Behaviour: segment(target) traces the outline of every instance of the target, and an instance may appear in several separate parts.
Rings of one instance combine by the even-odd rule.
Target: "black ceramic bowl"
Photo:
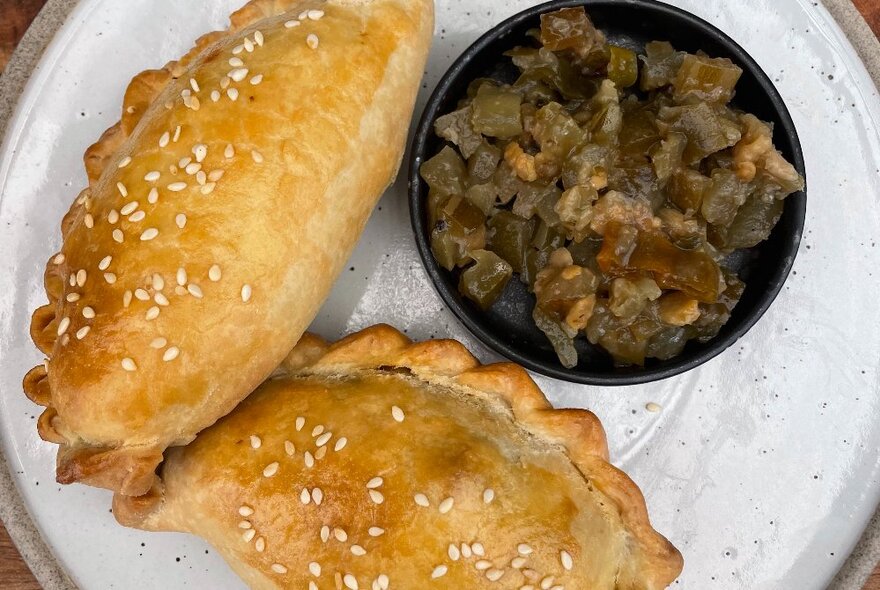
[[[650,0],[566,0],[548,2],[519,13],[486,33],[459,57],[438,84],[423,113],[412,145],[409,175],[411,219],[421,257],[438,292],[453,312],[476,336],[499,353],[539,373],[569,381],[599,385],[621,385],[647,382],[674,376],[702,364],[728,348],[757,322],[779,293],[795,259],[803,229],[806,207],[805,191],[787,197],[783,215],[768,240],[750,250],[739,253],[730,263],[747,285],[742,298],[720,333],[706,345],[691,341],[680,355],[667,361],[649,359],[644,367],[615,368],[609,355],[580,336],[576,341],[580,364],[570,370],[562,366],[545,335],[536,327],[531,317],[535,298],[519,280],[511,280],[500,298],[486,313],[457,292],[458,272],[448,272],[437,264],[431,251],[426,205],[428,187],[419,174],[420,164],[437,153],[444,143],[433,131],[434,120],[454,109],[471,81],[484,76],[514,82],[517,71],[502,53],[517,45],[527,45],[526,31],[538,27],[540,14],[566,7],[584,6],[596,26],[605,32],[610,42],[643,53],[644,43],[653,40],[670,41],[676,49],[694,52],[701,50],[714,57],[727,57],[744,69],[732,104],[774,124],[774,144],[804,177],[804,160],[796,131],[787,109],[770,79],[741,47],[714,26],[682,10]]]

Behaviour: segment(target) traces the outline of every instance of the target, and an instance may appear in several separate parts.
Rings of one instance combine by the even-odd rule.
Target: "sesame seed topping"
[[[373,526],[368,529],[368,534],[372,537],[378,537],[384,534],[385,530],[379,527],[377,527]]]
[[[123,206],[120,211],[122,215],[126,216],[138,209],[139,205],[138,201],[132,201]]]
[[[124,184],[121,182],[117,182],[117,188],[122,197],[124,197],[124,198],[128,196],[128,191]]]
[[[318,36],[312,33],[307,36],[306,42],[309,48],[314,50],[318,48],[319,44],[319,40]]]
[[[374,503],[378,505],[384,503],[384,495],[380,492],[378,490],[370,489],[368,493],[369,493],[370,498]]]
[[[487,560],[478,560],[474,565],[475,569],[480,570],[478,571],[483,571],[487,570],[492,567],[492,563]]]
[[[522,543],[517,546],[517,550],[520,555],[527,555],[532,554],[533,550],[528,544]]]
[[[160,311],[160,307],[154,306],[148,309],[145,315],[146,321],[151,321],[159,317]]]
[[[488,488],[483,491],[483,502],[487,504],[491,503],[495,499],[495,494],[494,489]]]
[[[163,361],[168,362],[175,360],[179,355],[180,351],[178,347],[172,347],[168,348],[165,352],[163,356]]]
[[[89,332],[91,328],[89,327],[91,326],[85,326],[81,328],[76,332],[76,337],[78,340],[82,340]]]
[[[179,139],[181,134],[182,128],[179,124],[178,126],[176,126],[172,141],[176,143]]]
[[[481,557],[485,555],[485,551],[483,546],[481,543],[477,542],[477,543],[472,543],[471,548],[474,554]]]
[[[461,543],[461,553],[464,558],[470,558],[472,555],[472,550],[469,544],[465,543]]]
[[[190,294],[195,297],[199,299],[203,298],[203,293],[201,289],[198,285],[190,283],[192,284],[187,285],[187,289]]]
[[[230,159],[234,157],[235,153],[235,150],[233,145],[232,144],[228,144],[225,149],[224,151],[224,155],[226,159]]]
[[[59,323],[57,330],[57,335],[60,336],[66,332],[70,325],[71,321],[69,317],[64,317]]]
[[[185,214],[181,213],[175,217],[176,226],[177,225],[181,230],[185,227],[187,222],[187,218]]]
[[[417,505],[424,507],[429,507],[430,503],[426,495],[422,494],[423,493],[419,493],[414,496],[414,500]]]
[[[146,214],[143,210],[139,210],[134,213],[129,217],[129,221],[134,222],[139,222],[146,218]]]
[[[248,529],[243,533],[242,537],[244,541],[249,543],[255,536],[257,532],[253,529]]]
[[[325,525],[321,527],[320,533],[320,537],[322,541],[322,542],[326,543],[329,539],[330,534],[330,530],[329,526]]]
[[[164,148],[169,144],[171,137],[170,138],[170,133],[166,131],[160,138],[159,140],[159,144],[158,144],[160,148]]]
[[[288,29],[300,26],[300,22],[296,20],[290,20],[285,22],[285,28],[289,28]]]
[[[113,209],[108,213],[108,215],[107,219],[110,224],[114,224],[118,222],[119,218],[119,214],[117,210]]]
[[[87,319],[94,319],[96,314],[92,307],[88,306],[83,308],[82,313],[83,317]]]
[[[239,522],[238,527],[241,529],[252,529],[253,527],[252,523],[246,520],[244,520]]]
[[[261,153],[256,150],[252,150],[251,154],[254,161],[254,162],[259,163],[263,163],[264,159],[264,158]]]
[[[316,562],[310,562],[308,565],[308,569],[313,576],[318,577],[321,575],[321,565]]]
[[[181,158],[178,163],[178,167],[180,168],[184,168],[185,169],[192,161],[192,157],[187,156],[182,158]]]
[[[662,410],[662,406],[654,402],[650,402],[645,405],[646,410],[652,413],[657,413],[661,411]]]
[[[296,418],[295,423],[295,427],[298,432],[301,431],[305,424],[305,418],[301,416]]]
[[[200,163],[204,161],[207,156],[208,150],[207,146],[204,144],[196,144],[193,149],[193,152],[196,158],[196,162]]]
[[[75,287],[77,286],[76,279],[76,275],[72,273],[69,277],[69,283],[71,287]]]
[[[347,438],[343,437],[336,441],[334,448],[335,451],[341,451],[347,444]]]
[[[221,78],[220,83],[221,89],[225,90],[230,87],[231,81],[228,77],[229,76],[223,76],[225,77]]]
[[[184,268],[181,267],[177,270],[176,275],[176,280],[179,286],[183,286],[187,284],[188,280],[187,274]]]
[[[257,31],[254,34],[254,39],[257,44],[261,47],[264,45],[264,37],[262,33],[263,32]]]
[[[573,559],[570,553],[564,550],[560,552],[560,561],[562,565],[565,570],[571,571],[573,567]]]
[[[323,493],[321,489],[316,487],[312,491],[312,498],[313,502],[317,505],[321,505],[323,498]]]
[[[493,582],[499,580],[503,576],[504,572],[498,569],[491,569],[486,572],[486,578]]]
[[[260,437],[255,435],[251,435],[249,439],[250,440],[250,444],[253,449],[258,449],[261,447],[262,443]]]
[[[229,72],[228,76],[235,82],[242,82],[246,77],[249,71],[247,68],[238,68]]]
[[[79,269],[76,274],[76,282],[79,287],[83,287],[87,280],[87,271],[84,269]]]
[[[374,489],[379,487],[383,485],[384,481],[383,477],[376,476],[368,481],[366,485],[367,489]]]
[[[350,574],[344,574],[343,581],[346,587],[350,590],[359,590],[358,582],[355,577]]]
[[[325,14],[323,10],[312,9],[307,12],[307,18],[314,21],[320,20]]]
[[[243,517],[248,517],[254,514],[254,510],[250,507],[246,505],[243,505],[239,508],[238,513]]]
[[[112,236],[115,242],[122,243],[124,240],[124,236],[123,232],[119,229],[118,228],[114,230],[113,229]]]
[[[525,557],[520,556],[512,559],[510,563],[511,567],[515,569],[520,569],[526,564],[527,560]]]
[[[88,228],[90,229],[94,227],[94,218],[91,213],[86,213],[84,217],[84,225]]]
[[[278,473],[279,467],[279,462],[273,462],[268,465],[264,468],[263,473],[264,477],[271,477]]]
[[[438,508],[441,514],[445,514],[449,512],[453,508],[454,502],[454,498],[448,497],[441,502]]]
[[[244,51],[244,46],[242,45],[238,45],[234,47],[232,51],[233,55],[237,55]]]
[[[366,555],[367,551],[361,546],[357,544],[353,544],[350,548],[351,553],[356,556],[361,556]]]
[[[348,536],[345,530],[341,528],[334,528],[333,533],[334,537],[340,542],[347,542]]]
[[[149,172],[144,176],[144,180],[148,182],[154,182],[160,179],[161,175],[161,172],[157,171],[154,170]]]
[[[64,254],[63,253],[59,253],[53,258],[53,262],[56,266],[57,265],[63,264],[66,258]]]
[[[300,496],[300,500],[302,504],[307,505],[309,504],[311,500],[311,496],[308,489],[306,488],[305,488],[301,491]]]
[[[126,371],[133,372],[137,370],[136,364],[133,359],[127,357],[122,359],[121,364],[122,368]]]
[[[147,199],[149,203],[154,204],[157,202],[159,194],[157,188],[153,187],[150,191],[148,195]]]
[[[247,52],[253,52],[254,48],[254,44],[253,43],[249,38],[245,37],[243,41],[243,44]]]
[[[318,448],[314,455],[315,459],[318,460],[323,459],[326,455],[328,448],[329,447],[324,446],[319,448]]]
[[[165,282],[163,277],[158,273],[154,273],[152,276],[152,285],[155,290],[160,291],[164,289]]]
[[[391,409],[392,416],[395,421],[399,423],[403,422],[405,418],[405,414],[401,408],[395,405]]]
[[[202,195],[207,195],[211,193],[212,193],[216,186],[216,184],[214,183],[209,183],[201,187],[200,191]]]
[[[271,566],[272,571],[279,574],[283,574],[287,573],[288,569],[284,566],[280,564],[274,562]]]
[[[209,279],[213,282],[218,282],[222,277],[222,272],[220,267],[216,263],[209,268],[208,275]]]
[[[202,167],[201,163],[196,162],[189,164],[185,167],[186,174],[193,175],[200,171]]]
[[[110,265],[112,261],[112,256],[107,255],[109,256],[106,256],[100,261],[98,266],[99,270],[106,270]]]
[[[315,443],[317,447],[322,447],[327,444],[332,437],[332,432],[326,432],[320,436],[316,439]]]
[[[79,293],[71,293],[67,294],[66,298],[67,302],[73,303],[74,302],[78,301],[81,297]]]
[[[148,301],[150,298],[149,293],[145,290],[141,288],[135,289],[134,296],[141,301]]]
[[[186,189],[188,185],[184,182],[177,182],[168,184],[167,189],[173,192],[178,192],[182,191]]]
[[[448,548],[447,553],[449,557],[452,561],[459,561],[461,554],[459,548],[454,544],[449,544]]]
[[[241,297],[243,302],[248,303],[252,296],[252,288],[249,284],[245,284],[241,290]]]
[[[117,278],[116,274],[112,273],[104,273],[104,278],[107,283],[112,285],[116,283],[117,279]]]
[[[149,241],[155,238],[159,235],[159,230],[155,228],[149,228],[143,232],[140,237],[140,241]]]
[[[250,84],[254,86],[256,86],[260,84],[263,80],[263,75],[261,74],[257,74],[259,75],[253,76],[250,80]]]
[[[304,462],[306,466],[306,467],[311,468],[314,466],[315,462],[313,455],[308,451],[307,450],[304,454]]]
[[[228,62],[231,67],[235,68],[239,68],[243,66],[244,64],[243,60],[238,57],[232,57],[234,58],[230,58],[229,62]]]
[[[163,348],[167,345],[167,341],[164,337],[159,337],[151,341],[150,347],[154,349],[159,349]]]
[[[446,565],[440,565],[435,568],[432,572],[431,577],[432,579],[436,579],[442,577],[447,573],[448,569]]]
[[[265,550],[266,546],[266,542],[264,538],[263,537],[259,537],[256,541],[255,543],[255,547],[256,551],[261,553]]]
[[[239,95],[239,91],[235,88],[229,88],[227,91],[227,95],[232,101],[236,101],[238,99]]]
[[[390,583],[389,577],[385,574],[380,574],[376,579],[378,583],[381,590],[388,590]]]
[[[295,447],[294,443],[288,440],[284,442],[285,452],[288,456],[293,456],[295,453]]]
[[[120,169],[124,168],[130,164],[132,160],[132,158],[127,156],[121,160],[117,166]]]
[[[214,91],[213,89],[210,95],[211,100],[216,103],[220,100],[221,96],[220,92],[219,91],[215,89]]]

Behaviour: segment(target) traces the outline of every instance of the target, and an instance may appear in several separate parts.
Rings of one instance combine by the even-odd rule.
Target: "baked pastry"
[[[432,0],[254,0],[231,16],[231,29],[203,36],[183,59],[137,76],[126,91],[122,117],[84,156],[90,186],[80,194],[62,223],[63,246],[46,267],[45,282],[49,303],[35,312],[30,332],[48,361],[30,372],[23,383],[30,399],[47,408],[38,422],[42,438],[60,445],[56,477],[61,483],[81,482],[129,494],[147,493],[166,447],[188,443],[198,432],[229,412],[279,365],[316,314],[351,251],[376,201],[395,175],[403,153],[407,129],[433,31]]]
[[[480,365],[458,342],[443,340],[414,344],[389,326],[375,326],[330,346],[307,334],[278,372],[228,415],[185,447],[168,449],[157,486],[142,498],[115,495],[114,514],[121,524],[149,530],[191,532],[210,541],[251,588],[349,589],[484,588],[597,590],[665,588],[682,570],[682,558],[676,549],[650,526],[642,493],[626,475],[608,463],[604,433],[596,416],[583,410],[553,410],[524,370],[513,364]]]

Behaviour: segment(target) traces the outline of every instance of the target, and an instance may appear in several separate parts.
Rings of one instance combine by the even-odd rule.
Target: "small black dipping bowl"
[[[530,315],[536,300],[520,280],[513,278],[497,302],[485,313],[457,290],[459,271],[449,272],[438,265],[431,251],[426,202],[429,189],[418,173],[420,165],[439,151],[445,142],[435,135],[433,126],[437,117],[455,110],[458,100],[466,95],[467,85],[476,78],[489,77],[512,83],[518,72],[504,52],[518,45],[529,45],[526,30],[539,27],[541,14],[567,7],[584,6],[595,25],[605,33],[611,43],[644,53],[644,43],[654,40],[669,41],[676,49],[694,52],[701,50],[713,57],[727,57],[744,69],[732,104],[774,124],[774,144],[802,175],[806,177],[801,146],[790,114],[768,76],[740,46],[717,28],[685,11],[650,0],[561,0],[535,6],[508,19],[481,37],[456,60],[437,86],[422,115],[412,147],[409,171],[409,191],[411,219],[420,255],[439,294],[457,317],[483,342],[501,354],[534,371],[563,380],[594,385],[628,385],[664,379],[688,371],[721,353],[750,329],[767,310],[780,291],[792,267],[800,243],[806,211],[806,195],[803,190],[786,198],[783,214],[768,240],[749,250],[737,253],[728,263],[747,284],[742,298],[718,336],[705,344],[690,341],[682,353],[666,362],[648,358],[644,367],[615,367],[609,355],[580,336],[575,341],[580,363],[570,370],[562,366],[545,335],[536,327]]]

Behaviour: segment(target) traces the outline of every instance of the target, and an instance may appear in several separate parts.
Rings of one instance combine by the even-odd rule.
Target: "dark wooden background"
[[[0,71],[4,67],[21,37],[46,0],[0,0]],[[39,590],[39,586],[22,560],[0,522],[0,587],[4,590]],[[875,32],[880,36],[880,0],[852,0]],[[877,568],[863,590],[880,590],[880,567]]]

